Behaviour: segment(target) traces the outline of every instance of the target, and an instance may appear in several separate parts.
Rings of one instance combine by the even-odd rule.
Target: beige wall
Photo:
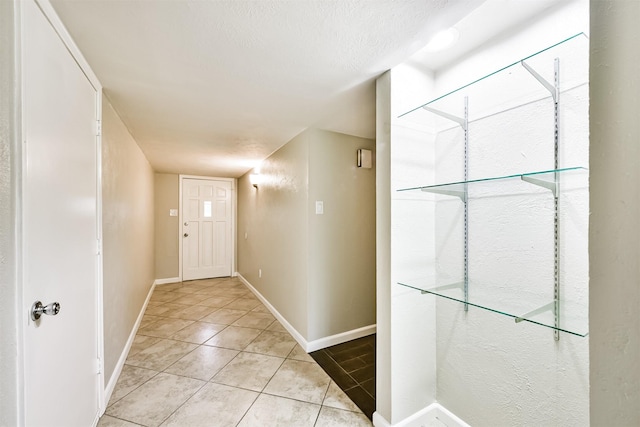
[[[102,140],[103,244],[104,312],[105,384],[109,381],[116,365],[122,353],[154,280],[154,187],[153,172],[146,158],[106,98],[103,96]]]
[[[263,162],[261,166],[263,181],[256,190],[249,182],[249,173],[238,180],[238,272],[251,283],[302,336],[307,337],[307,315],[308,233],[307,209],[308,205],[308,166],[309,138],[303,133],[295,138]],[[261,268],[263,277],[258,277]]]
[[[240,179],[238,186],[238,272],[252,284],[299,333],[308,342],[375,324],[375,169],[365,170],[355,168],[357,148],[375,149],[374,141],[320,130],[306,130],[263,162],[261,166],[262,182],[257,190],[250,185],[248,173]],[[315,200],[324,201],[324,215],[315,215]]]
[[[590,254],[590,410],[592,426],[640,426],[640,317],[638,313],[640,306],[640,173],[638,166],[640,159],[640,51],[638,44],[640,37],[640,3],[636,0],[591,0],[591,79],[590,84],[591,144],[590,173],[591,181]]]
[[[306,133],[312,138],[309,151],[309,201],[307,209],[309,220],[309,259],[308,340],[314,340],[371,325],[376,323],[376,310],[375,287],[376,283],[375,198],[375,158],[373,169],[357,168],[356,155],[359,148],[371,150],[375,154],[375,141],[327,131],[311,130]],[[315,215],[315,201],[324,201],[324,215]]]
[[[16,152],[17,141],[16,116],[19,106],[14,93],[14,52],[15,39],[13,22],[14,6],[13,1],[0,1],[0,299],[4,307],[0,311],[0,334],[2,338],[0,346],[0,426],[13,426],[18,424],[17,403],[18,396],[17,377],[17,318],[18,294],[16,285],[15,250],[16,237],[15,232],[15,189],[16,183],[14,166],[20,154]]]
[[[179,277],[179,242],[178,238],[179,224],[179,216],[169,216],[170,209],[179,209],[179,175],[175,174],[156,173],[154,176],[155,202],[155,279],[167,279]]]

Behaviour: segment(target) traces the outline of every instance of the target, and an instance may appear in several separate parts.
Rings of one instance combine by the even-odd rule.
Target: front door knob
[[[56,302],[51,303],[45,306],[40,301],[36,301],[32,306],[31,311],[31,319],[34,321],[38,320],[42,314],[51,315],[55,316],[59,313],[60,309],[60,303]]]

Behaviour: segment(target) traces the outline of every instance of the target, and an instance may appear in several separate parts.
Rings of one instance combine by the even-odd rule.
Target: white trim
[[[437,403],[436,402],[438,412],[436,418],[448,426],[455,427],[471,427],[470,425],[445,408],[445,407]]]
[[[102,85],[70,35],[55,11],[49,0],[34,0],[54,29],[84,74],[97,92],[102,92]]]
[[[183,240],[182,236],[183,210],[182,204],[183,196],[182,192],[184,179],[192,179],[216,181],[226,181],[231,183],[231,199],[232,203],[231,210],[231,232],[232,236],[231,243],[231,249],[230,269],[232,277],[236,268],[236,262],[237,226],[236,222],[237,212],[237,178],[227,178],[192,175],[185,175],[179,174],[179,198],[178,202],[179,220],[178,234],[177,236],[179,244],[179,254],[178,252],[179,262],[178,281],[182,281],[183,259]]]
[[[104,392],[104,396],[103,407],[106,408],[109,401],[114,390],[134,340],[147,307],[156,285],[155,282],[151,287],[149,292],[143,305],[122,352]]]
[[[18,2],[13,2],[16,8],[14,33],[16,34],[15,53],[19,65],[16,69],[16,79],[20,89],[19,98],[20,102],[19,151],[16,155],[19,159],[20,169],[16,175],[20,179],[16,193],[16,215],[19,215],[16,237],[18,242],[16,250],[16,265],[20,272],[17,281],[19,289],[19,307],[22,307],[23,300],[24,274],[24,234],[22,220],[24,214],[23,197],[26,165],[26,157],[22,150],[22,139],[25,134],[24,108],[22,97],[24,92],[23,67],[23,13]],[[103,277],[102,272],[103,259],[102,246],[102,212],[101,135],[96,135],[96,246],[95,290],[96,296],[95,304],[96,310],[96,355],[99,360],[104,361]],[[96,95],[96,120],[102,120],[102,85],[63,24],[49,0],[32,0],[49,23],[95,91]],[[18,355],[21,359],[18,368],[19,381],[18,414],[18,420],[20,425],[24,424],[25,416],[24,378],[25,372],[24,334],[22,314],[19,309],[18,314]],[[104,412],[107,407],[103,405],[104,399],[104,368],[98,374],[98,388],[96,396],[98,416]]]
[[[331,346],[339,344],[376,333],[376,325],[371,325],[314,340],[309,342],[280,314],[276,308],[272,306],[266,298],[246,279],[240,273],[236,272],[237,276],[256,296],[269,310],[276,318],[294,338],[307,353]]]
[[[417,412],[395,424],[391,424],[381,415],[377,411],[373,413],[372,421],[375,427],[421,427],[438,422],[444,424],[448,427],[469,427],[471,426],[438,403],[434,402],[423,409]]]
[[[306,351],[310,352],[325,348],[374,334],[376,333],[376,324],[366,326],[352,330],[311,341],[307,343]]]
[[[177,283],[181,282],[181,278],[179,277],[175,277],[171,278],[167,278],[159,279],[155,279],[154,284],[155,285],[162,285],[166,284]]]
[[[237,273],[237,277],[251,290],[254,294],[269,310],[293,337],[306,352],[307,342],[301,334],[278,312],[260,292],[256,289],[239,273]]]
[[[14,57],[15,63],[14,68],[15,90],[13,95],[14,107],[14,116],[15,137],[12,147],[15,151],[11,164],[15,207],[14,227],[15,262],[14,271],[16,283],[16,341],[17,372],[16,409],[17,424],[21,426],[25,425],[25,364],[24,313],[22,309],[24,305],[24,242],[23,220],[24,216],[23,190],[24,172],[26,166],[25,153],[23,147],[23,138],[25,134],[25,123],[23,119],[24,108],[23,103],[24,86],[23,71],[23,56],[24,36],[22,1],[13,1],[14,9]]]
[[[103,414],[106,409],[106,405],[103,405],[105,388],[104,359],[105,359],[104,342],[104,282],[103,265],[104,257],[103,218],[102,213],[103,209],[102,190],[102,132],[96,128],[96,232],[97,247],[96,286],[97,295],[96,300],[98,348],[98,358],[101,362],[102,368],[99,373],[98,413]],[[102,121],[102,90],[101,87],[96,90],[96,124]]]

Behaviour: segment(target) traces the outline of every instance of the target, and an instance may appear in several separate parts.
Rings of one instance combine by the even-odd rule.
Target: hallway
[[[281,426],[370,426],[371,422],[319,366],[296,342],[260,301],[236,278],[220,278],[156,286],[104,416],[100,420],[99,427],[126,426]]]

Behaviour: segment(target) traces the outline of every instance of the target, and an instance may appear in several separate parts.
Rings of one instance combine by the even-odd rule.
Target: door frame
[[[179,267],[178,278],[182,282],[183,274],[183,240],[182,235],[183,213],[182,199],[183,197],[183,181],[186,179],[193,179],[209,181],[225,181],[231,183],[231,231],[232,235],[231,244],[231,276],[236,278],[237,274],[236,256],[237,238],[237,178],[226,178],[205,176],[189,175],[181,175],[179,177],[179,205],[178,209],[179,213],[179,223],[177,236],[179,244]]]
[[[26,124],[23,118],[24,106],[22,102],[25,84],[22,73],[24,27],[21,1],[15,1],[16,18],[15,22],[16,40],[16,54],[18,65],[16,76],[16,85],[19,89],[17,109],[20,113],[16,132],[19,143],[16,148],[15,171],[16,181],[14,190],[16,195],[16,252],[17,311],[18,387],[18,404],[17,413],[19,425],[24,425],[26,405],[24,385],[25,379],[25,333],[30,302],[24,300],[24,270],[25,266],[24,221],[24,207],[26,171],[26,154],[24,150],[24,136],[26,132]],[[98,388],[96,396],[99,418],[106,409],[104,382],[103,288],[102,213],[102,140],[100,128],[102,117],[102,85],[59,18],[49,0],[28,0],[34,2],[41,11],[96,92],[96,243],[95,287],[96,327],[96,352],[98,359]],[[93,425],[99,421],[97,417]]]

